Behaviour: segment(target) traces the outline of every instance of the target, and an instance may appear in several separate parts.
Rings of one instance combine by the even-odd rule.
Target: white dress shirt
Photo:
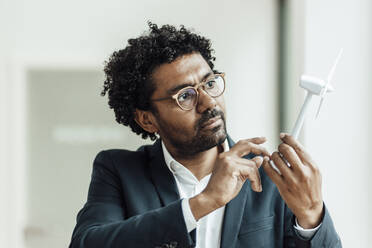
[[[182,203],[182,209],[188,233],[189,232],[196,228],[196,248],[213,248],[220,247],[221,235],[223,219],[225,208],[224,206],[212,212],[196,221],[189,205],[189,198],[190,198],[202,192],[208,184],[211,174],[207,175],[199,181],[192,173],[192,172],[174,159],[170,154],[162,141],[162,145],[165,162],[175,179]],[[310,239],[315,233],[321,224],[315,228],[311,229],[304,229],[299,226],[296,218],[296,225],[294,226],[297,232],[305,239]],[[223,144],[222,144],[224,151],[228,151],[229,147],[227,138]]]

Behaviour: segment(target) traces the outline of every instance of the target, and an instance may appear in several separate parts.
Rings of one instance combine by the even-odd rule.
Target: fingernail
[[[286,134],[282,132],[281,134],[280,132],[280,138],[283,139],[286,135]]]

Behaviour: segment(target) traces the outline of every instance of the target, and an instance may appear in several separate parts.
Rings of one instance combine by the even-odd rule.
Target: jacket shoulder
[[[123,169],[127,167],[141,167],[147,165],[150,159],[150,151],[151,145],[145,145],[140,147],[135,151],[124,149],[109,149],[100,151],[96,156],[94,160],[94,165],[101,165],[105,167],[109,167],[117,169]]]

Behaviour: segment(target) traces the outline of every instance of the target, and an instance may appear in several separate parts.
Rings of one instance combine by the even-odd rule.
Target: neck
[[[185,167],[192,172],[192,173],[199,181],[206,176],[212,172],[219,150],[217,146],[214,147],[206,151],[190,156],[185,157],[175,149],[168,143],[164,142],[164,143],[168,151],[175,160],[180,163]]]

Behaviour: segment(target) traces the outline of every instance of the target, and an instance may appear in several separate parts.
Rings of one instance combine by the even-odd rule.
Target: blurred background
[[[124,48],[129,38],[136,37],[148,29],[146,22],[150,20],[158,24],[184,25],[211,39],[215,50],[217,68],[227,73],[227,88],[225,96],[227,107],[227,128],[234,140],[256,136],[266,136],[269,141],[266,146],[272,152],[279,143],[279,131],[290,132],[304,98],[304,91],[298,87],[299,77],[303,73],[325,78],[340,48],[344,47],[344,54],[335,73],[333,82],[336,92],[329,95],[325,101],[318,120],[314,118],[319,98],[314,99],[301,138],[322,171],[324,198],[345,247],[369,247],[369,238],[372,233],[371,197],[372,193],[370,158],[372,144],[372,110],[372,2],[368,0],[239,0],[221,1],[139,0],[135,1],[115,0],[99,1],[77,0],[0,0],[0,239],[0,247],[15,248],[56,248],[68,246],[77,214],[86,200],[93,159],[100,150],[114,148],[135,149],[141,144],[150,143],[131,133],[129,129],[116,123],[113,112],[108,107],[106,97],[100,97],[104,77],[103,70],[104,62],[113,51]]]

